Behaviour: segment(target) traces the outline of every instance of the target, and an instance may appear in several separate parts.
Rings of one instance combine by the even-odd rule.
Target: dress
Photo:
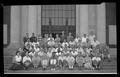
[[[38,67],[40,63],[40,57],[39,56],[35,56],[35,54],[32,58],[32,62],[34,66],[34,67]]]

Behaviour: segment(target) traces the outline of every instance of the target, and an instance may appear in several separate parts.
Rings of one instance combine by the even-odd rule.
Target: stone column
[[[76,5],[76,35],[80,35],[80,5]]]
[[[100,41],[102,43],[106,43],[106,17],[105,13],[106,15],[105,3],[101,3],[103,4],[97,5],[97,37],[98,41]]]
[[[29,10],[28,13],[29,11],[28,16],[28,33],[31,35],[33,33],[37,34],[36,33],[36,25],[37,21],[36,14],[36,6],[32,5],[28,6]]]
[[[96,30],[97,32],[97,16],[96,11],[97,13],[96,9],[97,11],[97,6],[95,5],[88,5],[88,24],[89,28],[88,31],[89,33],[92,32],[96,35],[97,34]]]
[[[37,34],[41,34],[41,5],[38,5],[37,8],[37,25],[36,30],[37,28]]]
[[[20,26],[20,6],[11,6],[11,20],[10,18],[11,22],[10,20],[11,24],[10,27],[11,25],[10,30],[10,46],[7,48],[11,47],[9,48],[18,48],[19,46],[19,39],[20,39],[19,35],[20,29],[19,30]]]
[[[88,5],[80,5],[80,33],[83,34],[88,34]]]
[[[29,15],[28,10],[28,6],[21,6],[21,22],[20,20],[21,24],[21,27],[20,25],[21,29],[21,33],[20,31],[21,35],[20,33],[21,41],[20,39],[21,43],[21,46],[23,46],[23,38],[26,34],[27,32],[28,34],[28,13]]]

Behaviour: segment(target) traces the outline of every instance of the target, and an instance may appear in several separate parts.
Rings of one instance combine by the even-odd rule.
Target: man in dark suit
[[[65,39],[66,41],[66,37],[64,31],[62,31],[62,34],[60,38],[60,41],[62,44]]]
[[[74,38],[71,33],[71,31],[67,37],[67,42],[73,41],[74,39]]]
[[[31,39],[29,37],[29,33],[26,33],[26,35],[23,39],[24,44],[26,44],[24,43],[28,41],[26,40]]]
[[[31,35],[30,40],[32,42],[37,42],[37,36],[36,38],[35,33],[32,33],[32,37]]]

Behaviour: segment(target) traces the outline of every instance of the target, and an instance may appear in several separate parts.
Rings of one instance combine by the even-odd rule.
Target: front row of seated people
[[[101,69],[102,67],[102,63],[104,60],[104,58],[106,58],[110,59],[109,49],[106,45],[102,44],[94,38],[96,37],[94,36],[86,36],[86,34],[83,35],[85,36],[79,37],[77,36],[76,38],[71,40],[72,39],[68,37],[66,37],[70,39],[67,42],[65,38],[64,41],[61,42],[61,41],[57,34],[55,40],[50,33],[50,37],[46,36],[46,34],[44,38],[40,37],[36,38],[38,37],[31,38],[33,39],[31,41],[28,37],[27,40],[24,40],[24,46],[23,48],[19,48],[15,55],[13,59],[13,63],[12,67],[9,68],[12,70],[18,70],[22,69],[37,68],[42,67],[43,71],[45,69],[47,69],[47,67],[50,67],[51,70],[55,70],[58,66],[61,69],[65,69],[67,66],[70,69],[74,69],[74,67],[78,67],[80,69],[84,68],[85,69],[90,69],[92,70],[97,69]],[[71,38],[71,33],[70,36]]]

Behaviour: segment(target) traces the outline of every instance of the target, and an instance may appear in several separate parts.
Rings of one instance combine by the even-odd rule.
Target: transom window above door
[[[74,5],[43,5],[42,4],[41,9],[42,15],[41,13],[42,21],[42,25],[51,25],[62,26],[66,25],[67,22],[68,27],[70,25],[71,26],[75,26],[76,12],[76,6]]]

